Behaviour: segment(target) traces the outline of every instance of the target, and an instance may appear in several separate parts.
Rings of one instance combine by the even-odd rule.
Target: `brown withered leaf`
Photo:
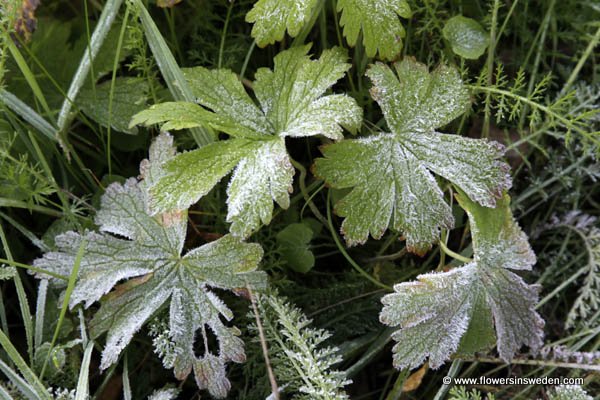
[[[15,35],[19,36],[22,41],[26,42],[30,40],[32,35],[36,28],[37,24],[37,20],[35,16],[35,12],[40,3],[40,0],[23,0],[21,8],[17,14],[17,18],[15,22],[14,31]]]

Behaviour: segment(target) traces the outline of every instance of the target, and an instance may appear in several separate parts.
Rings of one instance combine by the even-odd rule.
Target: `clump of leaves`
[[[342,13],[339,22],[343,29],[343,34],[346,38],[350,46],[355,46],[361,33],[367,57],[373,57],[378,54],[381,59],[392,60],[400,54],[403,45],[402,40],[406,35],[406,31],[398,17],[410,18],[412,14],[407,0],[338,0],[336,12]],[[320,8],[317,0],[258,0],[246,17],[246,21],[254,24],[251,34],[260,47],[283,40],[286,30],[291,37],[297,37],[304,27],[314,18],[315,14]]]
[[[454,222],[450,206],[443,200],[443,194],[430,171],[447,179],[465,192],[471,199],[484,206],[494,207],[497,200],[511,184],[508,165],[499,159],[503,153],[503,147],[495,142],[466,138],[456,135],[438,133],[436,129],[446,125],[466,111],[469,105],[469,95],[456,69],[442,65],[430,74],[426,66],[408,58],[394,65],[395,72],[381,62],[371,67],[366,75],[373,81],[372,95],[381,107],[391,132],[354,140],[347,140],[321,148],[325,157],[315,161],[315,172],[336,189],[353,188],[351,192],[336,204],[336,213],[346,218],[341,226],[348,245],[363,244],[370,234],[378,240],[389,226],[405,234],[408,249],[423,255],[439,237],[440,229],[451,229]]]
[[[264,68],[257,71],[253,89],[259,106],[246,92],[235,74],[228,70],[210,70],[200,67],[187,70],[185,74],[200,105],[178,101],[159,104],[136,115],[131,125],[163,123],[162,130],[190,128],[207,124],[232,136],[227,140],[217,142],[180,155],[165,164],[165,175],[150,188],[153,212],[186,208],[206,194],[226,175],[234,169],[228,189],[228,208],[227,221],[232,223],[230,231],[234,236],[247,237],[263,224],[268,224],[271,220],[274,200],[284,209],[289,208],[289,193],[292,189],[294,171],[285,144],[285,137],[304,137],[320,135],[336,140],[342,138],[342,126],[353,132],[360,126],[362,113],[355,101],[345,94],[324,95],[325,91],[341,78],[351,65],[344,62],[345,52],[338,48],[324,51],[320,58],[314,61],[307,55],[310,45],[284,50],[274,58],[274,71]]]
[[[543,334],[543,321],[534,308],[538,299],[538,286],[528,285],[514,271],[530,270],[536,259],[525,236],[512,216],[507,195],[499,199],[496,209],[483,207],[470,199],[463,193],[456,197],[467,212],[472,233],[474,260],[458,268],[445,272],[420,275],[417,281],[397,284],[394,288],[395,293],[382,297],[383,309],[379,318],[384,324],[399,327],[392,337],[399,343],[394,346],[394,365],[398,368],[416,368],[428,357],[431,368],[438,368],[454,353],[469,354],[490,349],[496,341],[499,356],[508,363],[524,343],[535,351],[541,347]]]
[[[146,321],[165,305],[169,303],[169,338],[173,343],[175,356],[172,365],[176,377],[183,380],[193,369],[198,387],[207,388],[214,397],[225,397],[230,385],[225,373],[225,365],[227,361],[242,362],[245,358],[243,344],[237,328],[227,326],[221,319],[232,320],[233,314],[210,288],[231,289],[248,286],[264,288],[266,281],[264,273],[255,271],[262,256],[262,248],[257,244],[247,244],[229,235],[182,254],[186,234],[187,212],[179,211],[151,216],[148,212],[148,187],[163,175],[161,164],[176,155],[171,136],[163,134],[151,146],[149,160],[143,161],[140,167],[141,181],[131,178],[123,184],[114,183],[107,187],[95,220],[101,232],[68,232],[56,237],[57,251],[49,252],[34,262],[37,267],[59,274],[70,275],[78,253],[82,255],[79,267],[79,274],[69,302],[71,308],[80,303],[87,307],[101,299],[102,306],[91,321],[91,335],[95,338],[108,331],[106,344],[102,356],[101,368],[105,369],[118,360],[119,355]],[[199,356],[193,351],[198,330],[206,352]],[[218,340],[218,350],[210,349],[207,334],[208,327]]]

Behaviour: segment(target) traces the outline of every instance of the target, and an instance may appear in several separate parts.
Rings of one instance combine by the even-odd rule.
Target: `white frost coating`
[[[344,28],[343,33],[351,47],[355,45],[361,31],[367,56],[374,57],[378,52],[381,59],[393,60],[400,52],[402,48],[402,39],[405,35],[405,31],[398,17],[411,18],[411,12],[407,0],[337,0],[337,11],[341,12],[340,25]]]
[[[225,363],[229,361],[240,362],[245,359],[242,340],[236,327],[226,327],[220,319],[232,320],[233,314],[221,300],[210,291],[211,286],[226,289],[249,286],[261,288],[266,285],[266,275],[256,270],[262,256],[262,250],[258,244],[247,244],[229,235],[181,255],[186,233],[186,212],[173,212],[150,216],[147,210],[147,184],[132,178],[123,185],[117,183],[110,185],[102,198],[96,221],[100,225],[102,233],[86,232],[82,235],[75,232],[68,232],[56,237],[56,251],[49,252],[34,262],[38,267],[65,275],[70,274],[81,244],[85,241],[85,246],[79,269],[79,276],[71,297],[70,307],[82,302],[87,307],[107,294],[90,324],[93,338],[108,331],[106,345],[102,355],[101,368],[105,369],[116,361],[133,336],[160,307],[171,298],[169,334],[175,355],[172,364],[177,377],[182,380],[194,369],[204,377],[200,381],[216,398],[225,396]],[[141,164],[141,178],[152,180],[162,175],[162,164],[174,155],[172,140],[168,135],[160,135],[150,150],[150,158]],[[212,330],[219,342],[219,347],[200,357],[194,353],[196,331]],[[207,341],[203,334],[198,339]]]
[[[260,47],[264,47],[275,42],[283,39],[286,30],[291,37],[297,36],[300,32],[303,26],[309,21],[315,6],[319,0],[259,0],[254,5],[252,9],[246,16],[246,21],[254,24],[251,35]]]
[[[316,173],[322,176],[334,187],[339,188],[353,187],[352,191],[335,206],[336,214],[346,217],[341,228],[348,244],[352,245],[364,242],[370,233],[375,239],[381,237],[390,224],[394,229],[405,232],[408,249],[418,253],[424,253],[433,241],[437,240],[441,228],[449,229],[454,223],[450,207],[443,201],[443,195],[432,176],[427,170],[413,155],[400,145],[392,134],[382,134],[364,139],[348,140],[323,148],[325,158],[316,160]]]
[[[268,224],[271,218],[275,202],[285,209],[288,205],[294,171],[285,147],[285,137],[304,137],[322,135],[335,140],[343,138],[342,127],[352,132],[360,128],[363,112],[353,99],[345,95],[325,95],[326,91],[340,79],[351,66],[344,61],[347,57],[343,49],[335,48],[324,51],[319,59],[313,61],[307,54],[311,45],[291,48],[275,56],[273,70],[262,68],[257,71],[253,88],[258,104],[247,93],[235,74],[225,70],[212,71],[201,67],[186,70],[185,74],[199,104],[207,108],[190,110],[194,117],[182,116],[191,104],[181,105],[181,112],[165,113],[146,110],[133,119],[137,122],[161,122],[175,126],[180,119],[201,119],[215,128],[231,135],[230,139],[213,143],[191,152],[181,154],[165,164],[165,175],[151,187],[151,212],[162,212],[175,209],[185,209],[205,195],[226,175],[235,168],[228,190],[228,221],[232,223],[231,231],[234,235],[246,238],[263,224]],[[170,103],[174,108],[179,103]]]
[[[365,139],[347,140],[323,148],[324,158],[316,159],[316,173],[334,188],[354,188],[351,192],[336,205],[336,212],[346,218],[341,227],[348,245],[364,243],[370,235],[376,238],[381,237],[389,225],[405,234],[408,250],[421,254],[427,251],[438,238],[440,229],[453,227],[453,219],[450,207],[443,201],[443,194],[429,171],[444,177],[466,192],[470,198],[485,206],[494,207],[496,201],[511,184],[508,165],[502,161],[503,147],[497,143],[438,133],[436,129],[449,123],[467,110],[469,103],[468,93],[455,69],[441,66],[430,74],[425,66],[411,59],[406,59],[394,65],[395,71],[380,62],[366,72],[373,83],[371,94],[380,106],[392,133],[382,134]]]
[[[499,201],[497,209],[484,208],[462,195],[458,199],[469,214],[475,254],[475,261],[447,272],[419,275],[416,282],[408,282],[394,285],[394,293],[382,297],[383,308],[380,317],[382,323],[399,328],[392,336],[398,342],[394,347],[394,365],[398,368],[416,368],[428,358],[431,368],[437,368],[462,346],[471,351],[487,350],[488,343],[493,343],[493,332],[494,326],[498,351],[501,358],[508,362],[523,344],[535,351],[542,345],[543,321],[534,309],[538,299],[537,286],[529,285],[509,269],[530,269],[535,259],[525,236],[511,216],[508,196]],[[509,253],[515,249],[521,250],[510,258],[501,254]],[[478,325],[475,332],[469,335],[471,324]],[[480,337],[489,331],[490,338]],[[466,336],[470,342],[463,343]]]
[[[176,388],[162,388],[164,389],[159,389],[154,391],[148,398],[147,400],[175,400],[179,394],[180,390]]]
[[[232,223],[229,231],[236,236],[245,237],[261,226],[261,223],[270,224],[273,208],[273,200],[286,210],[289,206],[289,195],[292,191],[294,169],[290,162],[285,146],[285,140],[276,138],[265,142],[253,153],[243,158],[235,169],[227,191],[228,197],[228,210],[227,221]]]

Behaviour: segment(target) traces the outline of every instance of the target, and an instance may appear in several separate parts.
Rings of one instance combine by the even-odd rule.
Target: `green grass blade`
[[[25,237],[37,248],[42,251],[47,252],[45,251],[50,251],[50,248],[30,230],[26,227],[8,215],[1,211],[0,212],[0,218],[4,219],[7,222],[11,225]]]
[[[57,279],[68,281],[69,277],[62,275],[49,271],[39,268],[34,267],[29,265],[13,261],[14,260],[0,258],[0,263],[4,263],[15,267],[27,269],[36,272],[48,275],[53,277]]]
[[[0,198],[0,207],[11,207],[27,209],[31,211],[34,211],[56,217],[62,217],[64,213],[47,207],[34,204],[32,205],[24,201],[6,198]]]
[[[57,130],[40,115],[10,92],[0,89],[0,101],[10,109],[34,127],[38,131],[53,141],[58,141],[57,134]]]
[[[123,399],[126,400],[132,400],[132,397],[129,377],[128,364],[128,360],[127,353],[125,353],[123,365],[122,381],[123,383]]]
[[[80,245],[75,259],[74,264],[65,293],[57,325],[55,329],[49,350],[44,362],[40,375],[40,379],[43,379],[44,373],[59,335],[61,327],[64,321],[64,318],[69,307],[69,301],[77,280],[79,268],[84,254],[86,243],[85,238]]]
[[[32,317],[29,306],[29,302],[19,274],[17,272],[13,278],[15,285],[20,309],[25,331],[29,358],[32,363],[33,360],[33,326]],[[12,253],[8,244],[2,224],[0,224],[0,241],[2,244],[4,252],[6,255],[8,263],[13,261]]]
[[[93,62],[99,51],[117,15],[123,0],[108,0],[105,5],[92,35],[88,49],[84,54],[75,73],[68,91],[66,99],[64,100],[60,110],[57,123],[59,131],[64,131],[68,122],[73,100],[76,98],[80,90],[83,86],[90,70]]]
[[[76,391],[76,395],[75,400],[87,400],[89,397],[89,368],[94,342],[90,341],[86,347],[81,365],[80,370]]]
[[[30,369],[25,361],[18,352],[4,332],[0,330],[0,345],[6,352],[11,360],[15,365],[25,380],[35,392],[39,399],[48,400],[52,400],[52,398],[43,384],[42,385],[41,379],[36,376],[34,372]]]
[[[29,85],[35,97],[41,105],[45,113],[50,117],[53,115],[51,111],[40,87],[35,78],[35,76],[27,64],[21,53],[15,44],[11,39],[8,43],[8,48],[10,52],[22,73],[25,79]]]
[[[22,395],[31,400],[39,400],[40,398],[36,393],[33,387],[26,382],[13,370],[6,364],[0,359],[0,369],[6,376],[14,385],[18,389]]]
[[[148,43],[166,83],[173,97],[177,101],[182,101],[195,102],[195,98],[176,61],[167,44],[149,13],[140,0],[135,0],[135,4],[139,9],[140,18]],[[215,136],[211,128],[194,128],[190,130],[199,146],[205,145],[214,141]]]
[[[43,344],[43,332],[45,316],[46,300],[47,296],[48,280],[40,280],[38,288],[38,294],[36,304],[35,324],[34,331],[34,345],[36,349]]]
[[[2,384],[0,384],[0,399],[3,400],[14,400],[14,399],[6,390]]]

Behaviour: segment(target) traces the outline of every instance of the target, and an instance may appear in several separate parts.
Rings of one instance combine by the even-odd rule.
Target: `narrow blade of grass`
[[[8,48],[10,52],[18,66],[25,79],[30,87],[35,97],[41,105],[45,113],[50,117],[53,115],[50,109],[43,93],[36,79],[34,74],[28,66],[26,61],[17,47],[13,41],[8,41]]]
[[[57,123],[59,132],[65,129],[69,119],[69,115],[72,107],[73,101],[77,96],[84,84],[94,60],[98,53],[117,15],[123,0],[108,0],[104,7],[91,38],[88,49],[84,54],[75,73],[68,91],[66,99],[64,100],[60,110]]]
[[[25,331],[28,353],[30,361],[31,363],[33,360],[33,326],[32,317],[29,306],[29,302],[22,282],[19,274],[17,272],[13,278],[15,285],[20,309]],[[4,230],[0,223],[0,241],[2,244],[4,252],[6,255],[8,263],[13,261],[12,253],[8,244]]]
[[[20,392],[24,396],[28,399],[33,400],[39,400],[40,398],[36,393],[34,388],[22,379],[17,373],[1,360],[0,361],[0,369],[6,376]],[[7,398],[11,398],[10,396]]]
[[[79,268],[84,254],[86,243],[87,245],[85,238],[80,245],[75,259],[73,268],[69,279],[59,317],[57,325],[54,332],[49,351],[44,361],[40,375],[40,379],[43,379],[44,374],[56,342],[67,311],[69,307],[69,302],[72,292],[73,292],[78,275]]]
[[[34,342],[35,348],[39,348],[43,342],[43,332],[45,316],[46,300],[47,296],[48,280],[40,280],[38,288],[38,294],[36,303],[36,307],[34,337]]]
[[[194,102],[195,98],[176,61],[167,44],[149,13],[140,0],[135,0],[135,4],[139,9],[140,18],[148,43],[166,83],[174,99],[178,101],[183,101]],[[211,129],[207,127],[205,128],[194,128],[190,130],[198,145],[201,146],[208,144],[214,141],[215,136]]]
[[[90,341],[86,347],[81,365],[80,370],[76,391],[76,395],[75,400],[87,400],[89,397],[89,368],[94,342]]]
[[[52,398],[45,387],[42,383],[40,378],[32,371],[13,345],[3,331],[0,330],[0,345],[6,352],[11,360],[15,365],[25,380],[35,392],[39,399],[48,400],[52,400]]]
[[[132,398],[130,383],[129,378],[128,364],[128,360],[127,353],[125,353],[123,365],[123,372],[122,376],[123,388],[123,399],[126,400],[131,400]]]
[[[57,130],[41,116],[30,107],[8,91],[0,89],[0,101],[10,109],[34,127],[38,131],[53,141],[58,141],[57,134]]]

